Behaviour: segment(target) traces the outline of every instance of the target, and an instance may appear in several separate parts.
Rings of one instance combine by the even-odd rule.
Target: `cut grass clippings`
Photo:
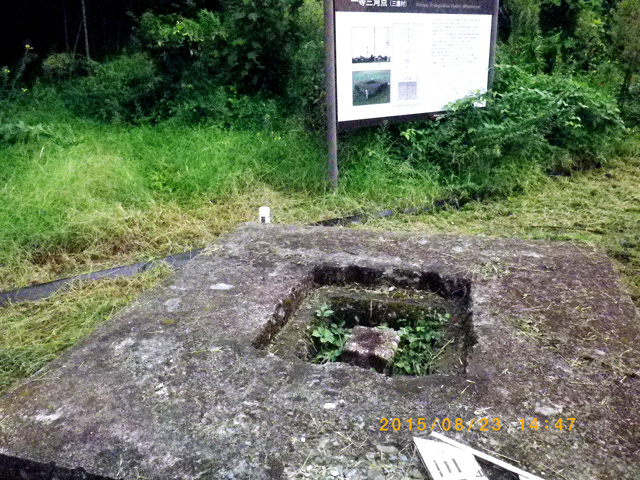
[[[599,247],[612,259],[624,283],[636,305],[640,307],[640,135],[635,135],[624,145],[619,158],[608,167],[575,173],[570,176],[546,177],[541,179],[538,185],[521,194],[504,199],[491,199],[469,203],[459,210],[452,208],[421,215],[399,215],[382,219],[373,219],[362,228],[388,230],[488,236],[570,241]]]
[[[0,395],[4,394],[21,380],[32,375],[70,346],[105,322],[116,312],[137,297],[144,291],[156,285],[170,273],[171,269],[165,264],[160,264],[154,268],[129,278],[120,278],[105,280],[76,282],[72,284],[69,290],[57,293],[48,299],[39,301],[10,304],[0,307]]]

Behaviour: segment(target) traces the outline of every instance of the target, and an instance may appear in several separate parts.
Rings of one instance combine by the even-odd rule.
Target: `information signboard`
[[[343,129],[364,125],[380,124],[384,121],[411,120],[442,111],[447,104],[475,92],[487,90],[492,50],[495,46],[495,21],[497,0],[334,0],[335,78],[338,128]]]

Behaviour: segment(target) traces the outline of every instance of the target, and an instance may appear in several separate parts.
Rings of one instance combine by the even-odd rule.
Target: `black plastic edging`
[[[47,298],[77,280],[94,280],[114,278],[121,276],[128,277],[145,271],[161,262],[163,262],[171,266],[180,266],[186,263],[202,251],[204,249],[196,249],[190,251],[168,256],[163,258],[146,262],[141,262],[129,265],[115,267],[90,273],[75,276],[4,292],[0,292],[0,306],[10,302],[15,302],[34,301]]]

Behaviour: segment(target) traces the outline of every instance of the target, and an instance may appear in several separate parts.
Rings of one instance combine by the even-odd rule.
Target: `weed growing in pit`
[[[314,337],[316,345],[317,351],[312,360],[315,363],[325,363],[338,361],[342,353],[342,351],[350,333],[350,329],[345,327],[344,320],[337,323],[332,323],[327,326],[318,326],[312,333],[312,337]]]
[[[329,304],[323,304],[319,309],[315,311],[316,317],[320,319],[324,319],[330,317],[334,312]]]
[[[393,374],[420,375],[427,375],[433,371],[435,361],[446,346],[443,340],[443,327],[448,322],[450,315],[431,311],[426,314],[414,323],[399,328],[400,340],[398,349],[394,357]],[[400,323],[409,323],[405,320],[399,320]]]
[[[435,362],[447,345],[443,339],[443,328],[451,316],[435,311],[429,311],[417,320],[398,319],[396,323],[399,327],[397,331],[400,337],[400,342],[393,363],[393,374],[414,375],[425,375],[432,373]],[[325,363],[339,361],[345,344],[352,330],[345,327],[345,320],[331,321],[331,317],[334,313],[330,305],[325,304],[315,311],[318,323],[311,334],[317,352],[312,359],[313,363]],[[390,329],[388,325],[384,324],[375,328],[384,329]]]
[[[316,316],[319,322],[318,326],[314,329],[311,335],[313,338],[317,353],[313,357],[312,362],[317,363],[337,362],[342,353],[343,348],[350,333],[350,329],[346,328],[343,320],[336,323],[331,323],[327,325],[327,321],[334,313],[330,306],[325,304],[315,311]]]

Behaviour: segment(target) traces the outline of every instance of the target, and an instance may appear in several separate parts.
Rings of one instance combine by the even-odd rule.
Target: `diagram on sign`
[[[393,29],[394,35],[393,48],[396,61],[394,65],[395,71],[393,88],[395,104],[407,104],[407,105],[419,103],[419,88],[420,74],[422,70],[422,56],[419,50],[414,47],[423,44],[422,34],[423,30],[422,26],[418,24],[394,24]]]

